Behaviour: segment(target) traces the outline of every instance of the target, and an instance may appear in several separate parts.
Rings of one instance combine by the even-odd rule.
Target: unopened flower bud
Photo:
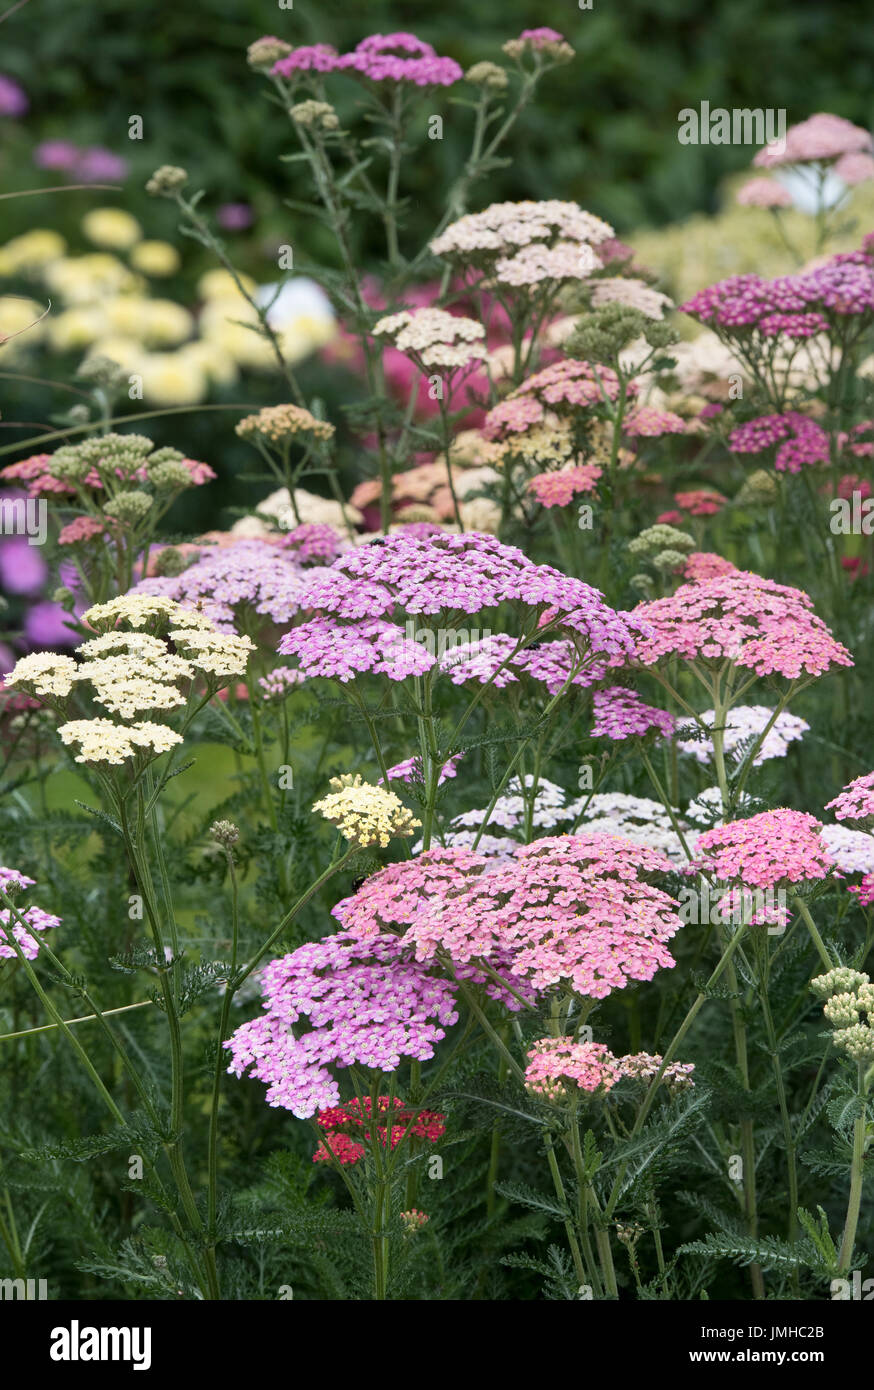
[[[153,196],[171,196],[185,185],[188,179],[188,172],[179,166],[163,165],[156,170],[145,186],[148,193]]]

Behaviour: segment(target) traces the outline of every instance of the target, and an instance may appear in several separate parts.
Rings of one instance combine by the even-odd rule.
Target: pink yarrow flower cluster
[[[544,508],[567,506],[577,494],[593,494],[603,470],[596,464],[583,464],[558,471],[551,471],[538,474],[530,479],[527,486]]]
[[[674,412],[644,405],[640,405],[631,410],[623,421],[623,430],[628,437],[657,437],[668,434],[681,434],[686,432],[686,425],[683,419]]]
[[[853,666],[852,657],[812,610],[812,602],[804,592],[748,572],[740,571],[723,577],[681,586],[673,595],[639,605],[633,612],[650,626],[652,635],[639,638],[636,658],[644,665],[652,665],[668,655],[699,661],[730,661],[761,676],[779,674],[788,679],[821,675],[834,666]]]
[[[311,570],[303,571],[295,548],[282,549],[259,540],[242,540],[233,545],[204,551],[195,563],[176,576],[152,577],[140,581],[131,592],[168,597],[204,613],[222,630],[233,631],[241,608],[250,607],[256,613],[277,622],[287,622],[300,611],[302,599]]]
[[[267,1104],[291,1110],[300,1119],[340,1103],[339,1083],[330,1068],[347,1068],[355,1064],[388,1073],[399,1068],[402,1058],[427,1060],[458,1016],[451,983],[434,975],[427,966],[411,961],[409,948],[388,935],[361,941],[345,933],[304,945],[285,957],[270,962],[261,975],[265,1014],[241,1026],[224,1045],[233,1056],[229,1071],[241,1077],[245,1072],[268,1084]],[[300,1031],[302,1018],[309,1018],[310,1031]]]
[[[874,824],[874,772],[859,777],[850,782],[839,795],[826,805],[826,809],[832,809],[837,820],[852,820]]]
[[[564,415],[616,400],[620,390],[618,378],[611,368],[575,359],[561,359],[531,376],[488,413],[483,425],[483,433],[487,439],[504,439],[543,423],[548,412]],[[632,396],[636,389],[635,383],[630,383],[626,392]]]
[[[869,132],[836,115],[829,113],[818,113],[788,129],[784,142],[767,146],[757,152],[753,161],[754,167],[769,168],[802,163],[829,162],[844,155],[872,151],[872,138]]]
[[[719,826],[700,835],[697,841],[698,866],[714,875],[719,881],[727,883],[734,881],[753,888],[766,888],[826,878],[833,870],[834,862],[821,837],[821,823],[812,815],[783,807]]]

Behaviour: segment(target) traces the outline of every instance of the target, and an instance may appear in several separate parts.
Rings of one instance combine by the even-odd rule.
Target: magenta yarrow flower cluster
[[[17,959],[17,954],[8,937],[13,937],[26,959],[33,960],[39,954],[40,944],[34,933],[41,932],[60,926],[62,920],[35,905],[13,911],[6,907],[0,908],[0,958]],[[12,896],[12,892],[17,892],[35,886],[35,880],[14,869],[0,866],[0,890]]]
[[[813,815],[785,808],[779,808],[713,828],[699,836],[696,848],[699,857],[696,865],[724,883],[738,882],[753,888],[771,888],[826,878],[833,870],[834,862],[821,837],[821,824]]]
[[[846,319],[853,316],[862,317],[864,328],[874,311],[874,258],[862,251],[835,254],[821,266],[768,281],[753,273],[730,277],[700,291],[680,307],[701,322],[732,336],[748,336],[753,329],[767,339],[782,335],[792,339],[804,339],[835,327],[842,331]]]
[[[783,414],[757,417],[737,426],[729,435],[729,446],[734,452],[742,454],[761,454],[777,446],[774,461],[775,470],[798,474],[803,467],[829,463],[829,435],[817,422],[798,412],[788,411]]]
[[[290,1110],[301,1119],[340,1102],[339,1084],[331,1069],[356,1065],[384,1072],[396,1071],[403,1059],[427,1060],[457,1017],[452,984],[411,959],[409,947],[388,935],[362,941],[345,932],[303,946],[286,956],[270,962],[261,974],[265,1014],[242,1025],[224,1045],[232,1054],[229,1071],[240,1077],[245,1072],[268,1084],[267,1104]],[[310,1031],[301,1031],[302,1018],[309,1018]]]
[[[463,70],[453,59],[439,56],[431,45],[405,31],[387,35],[372,35],[360,42],[352,52],[341,55],[329,44],[319,44],[296,48],[278,60],[272,70],[275,75],[290,79],[302,72],[315,71],[321,73],[347,71],[377,83],[385,82],[402,83],[418,87],[451,86],[463,77]]]
[[[735,666],[754,671],[761,676],[778,674],[788,679],[821,675],[833,667],[854,665],[851,656],[812,610],[812,601],[804,592],[745,571],[680,587],[673,595],[639,605],[633,613],[649,625],[652,635],[639,638],[636,659],[646,667],[672,655],[695,661],[723,663],[727,657]]]

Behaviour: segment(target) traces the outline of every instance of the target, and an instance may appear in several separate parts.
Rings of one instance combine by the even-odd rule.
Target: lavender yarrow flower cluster
[[[723,733],[723,750],[728,755],[761,735],[773,716],[773,710],[763,706],[734,706],[725,717]],[[804,719],[784,711],[779,714],[763,740],[751,764],[757,766],[770,759],[787,756],[790,742],[800,740],[810,727]],[[708,738],[679,738],[676,745],[681,751],[694,757],[701,763],[711,762],[714,756],[713,741]],[[703,724],[712,728],[716,714],[713,709],[702,712],[698,717]]]
[[[458,1017],[452,983],[435,975],[428,965],[412,961],[409,947],[387,935],[362,941],[345,933],[304,945],[292,953],[269,963],[262,973],[264,1015],[242,1025],[224,1045],[232,1055],[229,1071],[241,1078],[244,1072],[268,1084],[267,1103],[305,1118],[340,1102],[339,1082],[330,1069],[358,1065],[388,1073],[398,1069],[403,1059],[429,1060],[435,1047]],[[301,1032],[301,1020],[307,1017],[311,1030]]]
[[[198,560],[178,575],[148,578],[139,582],[131,592],[136,594],[164,596],[203,613],[213,621],[220,630],[233,631],[241,608],[248,607],[277,623],[289,622],[301,609],[301,598],[312,570],[304,572],[293,548],[281,548],[259,540],[242,540],[233,545],[203,552]]]
[[[9,936],[13,937],[26,959],[32,960],[37,957],[40,947],[39,939],[32,933],[41,932],[60,926],[62,920],[37,906],[16,909],[16,915],[7,907],[0,908],[0,958],[17,959],[17,953],[9,941]],[[10,897],[14,893],[35,886],[35,880],[14,869],[0,866],[0,889]]]
[[[413,756],[400,762],[386,769],[386,779],[380,778],[380,783],[399,781],[409,783],[417,781],[421,783],[423,779],[422,764],[421,758]],[[442,764],[438,777],[437,786],[442,785],[446,780],[455,778],[457,774],[457,765],[463,755],[457,753]]]
[[[485,534],[412,536],[403,531],[354,550],[311,577],[300,599],[300,607],[315,610],[318,616],[285,634],[279,652],[298,656],[304,674],[335,674],[344,681],[357,671],[378,671],[398,681],[410,674],[422,674],[438,664],[438,657],[404,633],[402,614],[439,617],[438,629],[454,632],[461,619],[512,604],[520,606],[530,630],[549,621],[565,640],[584,650],[577,664],[594,657],[601,669],[629,660],[641,629],[631,618],[608,607],[599,591],[548,566],[534,564],[521,551]]]
[[[463,77],[462,68],[452,59],[438,55],[431,45],[405,31],[387,35],[372,35],[360,42],[352,52],[341,55],[329,44],[320,44],[296,48],[278,60],[272,68],[274,75],[290,79],[307,70],[323,73],[346,71],[376,82],[404,83],[419,87],[450,86]]]

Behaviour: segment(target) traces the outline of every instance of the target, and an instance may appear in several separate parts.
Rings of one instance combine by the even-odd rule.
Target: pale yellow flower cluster
[[[146,749],[157,755],[183,742],[181,735],[165,726],[147,720],[128,726],[118,725],[108,719],[97,718],[70,721],[59,727],[58,732],[62,742],[67,746],[78,746],[80,750],[74,760],[79,763],[101,762],[119,765],[142,749]]]
[[[38,652],[19,659],[12,671],[5,676],[4,683],[6,687],[22,686],[37,696],[55,696],[63,698],[70,694],[78,667],[71,657],[52,653]]]
[[[78,646],[79,664],[71,657],[39,652],[21,659],[6,680],[7,686],[20,687],[34,695],[65,700],[76,685],[90,684],[95,702],[124,721],[148,712],[185,707],[198,672],[207,676],[207,691],[219,690],[229,678],[243,675],[254,644],[248,637],[220,632],[209,619],[169,598],[147,595],[125,595],[87,609],[82,619],[101,634]],[[63,743],[80,748],[75,761],[118,764],[142,751],[157,755],[182,742],[182,736],[164,725],[142,720],[132,724],[119,724],[108,718],[70,719],[57,730]]]
[[[408,836],[421,824],[401,802],[397,796],[386,788],[362,782],[360,774],[347,774],[338,778],[330,778],[330,784],[338,789],[315,803],[312,809],[336,826],[345,839],[360,848],[377,846],[385,848],[394,836]]]

